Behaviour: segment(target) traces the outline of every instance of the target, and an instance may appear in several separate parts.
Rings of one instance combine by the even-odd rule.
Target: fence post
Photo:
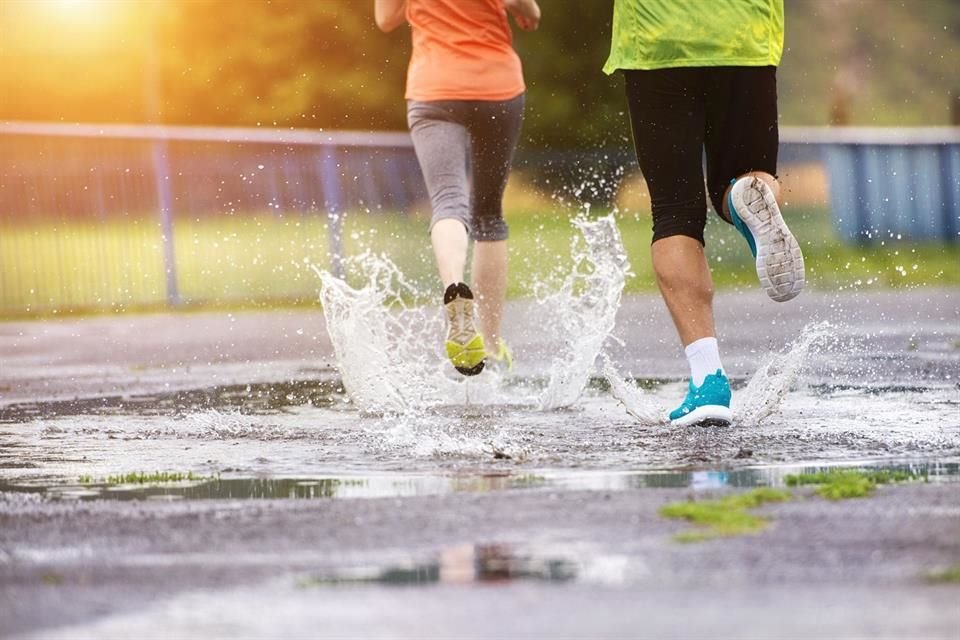
[[[157,202],[159,212],[163,246],[167,304],[171,306],[178,306],[181,302],[179,293],[175,259],[175,248],[173,232],[173,201],[170,182],[171,176],[168,153],[168,140],[161,131],[151,144]],[[157,31],[158,15],[151,5],[147,20],[147,38],[146,57],[144,63],[143,85],[147,122],[162,123],[163,117],[161,95],[161,74]]]
[[[321,154],[321,180],[324,196],[324,203],[328,218],[330,263],[331,272],[338,278],[343,278],[344,274],[342,258],[343,249],[342,244],[343,212],[344,207],[340,171],[338,160],[338,148],[334,145],[329,145]]]
[[[175,256],[175,246],[173,234],[173,227],[172,192],[170,182],[170,172],[167,140],[161,136],[154,139],[152,143],[152,154],[154,170],[155,183],[163,244],[166,291],[166,301],[171,306],[178,306],[181,301],[179,292]]]

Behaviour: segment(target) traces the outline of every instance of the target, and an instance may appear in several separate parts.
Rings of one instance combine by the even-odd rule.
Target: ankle
[[[685,347],[685,352],[691,372],[691,379],[694,385],[698,387],[702,385],[706,377],[720,372],[725,373],[720,359],[717,339],[711,336],[696,340]]]

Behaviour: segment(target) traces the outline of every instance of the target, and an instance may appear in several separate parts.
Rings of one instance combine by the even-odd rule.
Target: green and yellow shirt
[[[603,69],[608,75],[619,69],[634,69],[647,70],[680,67],[744,66],[775,66],[779,64],[783,49],[784,33],[784,17],[783,0],[615,0],[610,55]]]

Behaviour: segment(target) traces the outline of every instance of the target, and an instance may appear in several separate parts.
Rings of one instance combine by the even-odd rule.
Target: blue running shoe
[[[731,393],[729,381],[719,368],[716,373],[708,375],[699,387],[695,387],[692,380],[689,383],[689,391],[683,403],[669,415],[671,424],[676,426],[705,425],[725,426],[730,424],[732,420],[732,414],[730,409]]]
[[[746,239],[756,260],[756,269],[761,285],[771,299],[780,302],[790,300],[800,293],[805,283],[804,261],[799,244],[785,223],[771,188],[763,179],[752,176],[747,176],[734,181],[728,196],[728,207],[732,223]]]

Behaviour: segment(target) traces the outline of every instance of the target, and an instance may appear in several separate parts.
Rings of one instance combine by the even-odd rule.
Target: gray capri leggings
[[[496,241],[508,239],[508,227],[503,218],[502,198],[521,127],[524,105],[524,94],[506,101],[408,101],[407,118],[416,153],[431,200],[432,210],[430,229],[441,219],[453,218],[462,221],[472,239],[480,241]]]

